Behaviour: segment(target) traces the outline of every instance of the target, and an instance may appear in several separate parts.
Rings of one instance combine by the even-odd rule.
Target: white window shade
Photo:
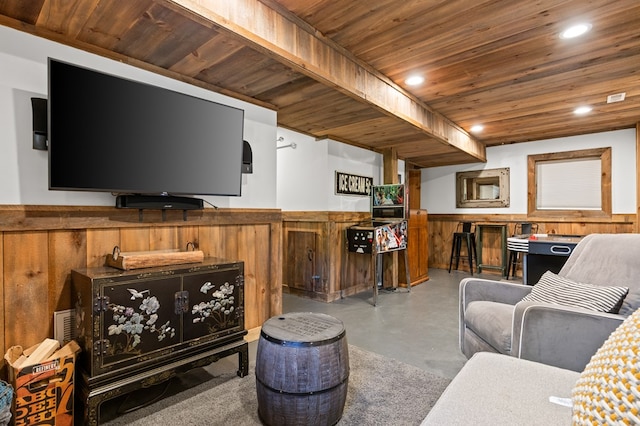
[[[536,182],[537,190],[536,209],[541,210],[565,210],[569,209],[584,210],[600,210],[602,206],[601,194],[602,170],[600,157],[580,159],[545,161],[536,163]]]

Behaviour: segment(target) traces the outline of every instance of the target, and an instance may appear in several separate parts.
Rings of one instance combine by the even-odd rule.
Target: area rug
[[[349,345],[350,373],[345,408],[338,426],[357,425],[390,425],[399,426],[420,424],[451,380],[435,375],[413,366]],[[162,425],[207,425],[261,425],[258,412],[254,366],[252,361],[248,377],[240,378],[231,372],[210,379],[196,386],[166,397],[157,402],[103,423],[112,426],[119,425],[155,426]]]

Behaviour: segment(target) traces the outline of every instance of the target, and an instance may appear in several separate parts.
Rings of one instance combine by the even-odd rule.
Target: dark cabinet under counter
[[[524,284],[531,285],[535,285],[546,271],[558,273],[562,268],[578,243],[582,238],[582,236],[572,235],[549,235],[547,236],[540,236],[534,239],[528,239],[528,251],[525,255],[524,262]]]
[[[233,354],[239,354],[238,376],[248,375],[248,343],[243,339],[247,332],[244,328],[244,263],[217,259],[205,259],[203,263],[179,265],[124,271],[108,267],[72,270],[72,286],[75,302],[77,340],[83,350],[77,361],[79,401],[84,408],[84,424],[98,424],[100,404],[104,401],[129,392],[161,383],[178,374],[197,366],[202,366]]]

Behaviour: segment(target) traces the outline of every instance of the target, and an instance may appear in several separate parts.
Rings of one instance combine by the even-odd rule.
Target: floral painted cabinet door
[[[144,360],[146,355],[181,342],[178,332],[180,325],[180,313],[175,311],[175,294],[181,291],[181,277],[170,276],[166,278],[147,280],[138,280],[115,283],[103,286],[103,293],[101,314],[102,318],[102,357],[101,368],[108,368],[111,364],[119,367]]]
[[[237,267],[227,269],[220,269],[214,272],[185,275],[183,279],[183,286],[184,294],[188,296],[189,303],[184,315],[183,339],[187,341],[195,339],[220,339],[244,329],[243,317],[243,294],[242,290],[243,282],[243,276]]]

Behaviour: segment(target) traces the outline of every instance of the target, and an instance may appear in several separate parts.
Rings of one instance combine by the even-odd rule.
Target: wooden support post
[[[394,184],[398,183],[398,156],[396,148],[390,148],[383,150],[383,180],[384,184]]]
[[[383,178],[384,184],[395,184],[399,183],[398,174],[398,156],[396,148],[388,148],[383,151]],[[391,253],[390,270],[393,288],[397,288],[399,284],[398,276],[399,276],[398,252]]]

